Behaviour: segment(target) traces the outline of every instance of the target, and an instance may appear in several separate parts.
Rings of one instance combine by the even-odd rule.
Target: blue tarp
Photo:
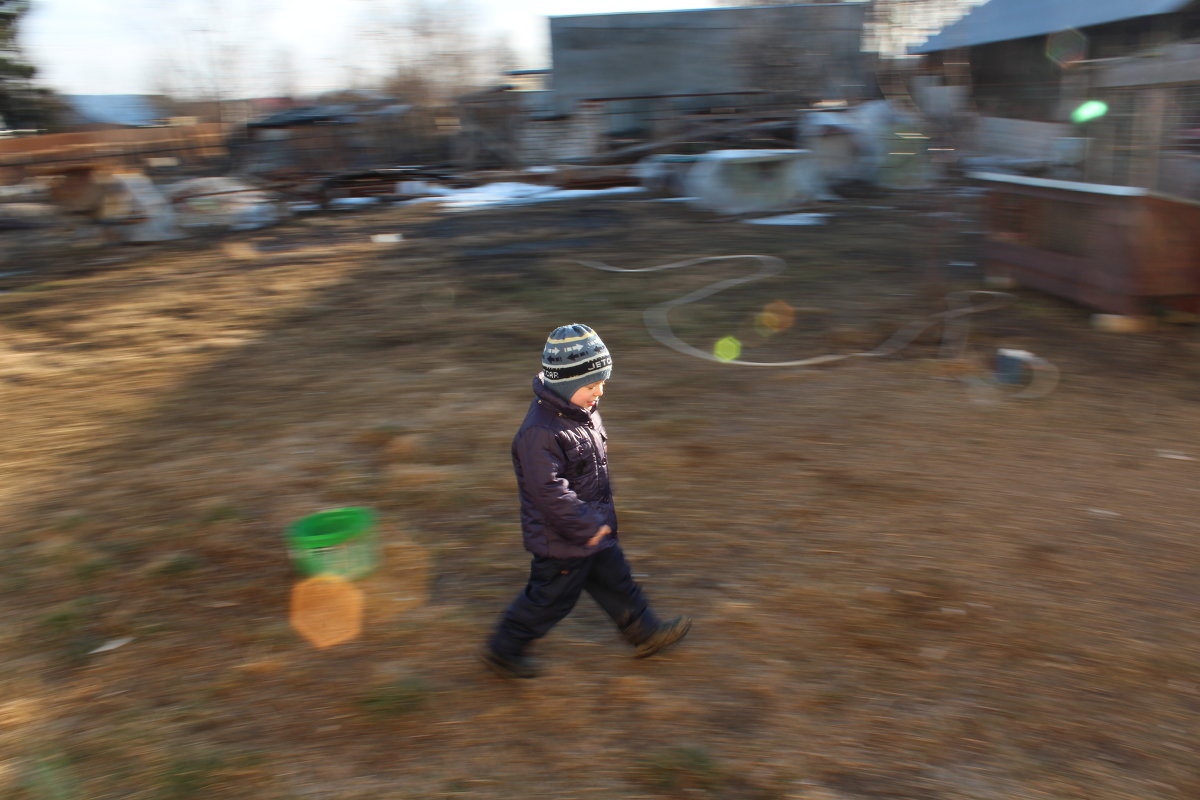
[[[163,112],[155,107],[153,96],[129,94],[113,94],[111,95],[64,95],[63,98],[78,117],[85,122],[131,126],[146,126],[159,123],[164,116]]]

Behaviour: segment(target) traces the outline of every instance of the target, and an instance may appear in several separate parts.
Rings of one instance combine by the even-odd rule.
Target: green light
[[[736,337],[728,336],[717,341],[714,347],[714,354],[716,358],[722,361],[731,361],[737,359],[741,353],[741,343]]]
[[[1093,100],[1084,103],[1072,112],[1071,118],[1074,123],[1081,124],[1089,122],[1104,116],[1108,110],[1107,104],[1101,101]]]

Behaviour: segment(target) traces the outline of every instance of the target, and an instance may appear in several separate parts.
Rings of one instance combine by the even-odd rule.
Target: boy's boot
[[[526,655],[519,655],[506,657],[498,654],[486,645],[480,655],[481,662],[503,678],[510,679],[529,679],[537,677],[540,673],[535,662]]]
[[[676,643],[686,635],[691,627],[692,621],[690,617],[680,616],[666,622],[660,623],[645,637],[633,642],[637,658],[645,658],[651,656]]]

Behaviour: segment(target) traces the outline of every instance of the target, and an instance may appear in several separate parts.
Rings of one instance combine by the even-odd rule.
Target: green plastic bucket
[[[355,507],[348,507],[323,511],[300,519],[288,526],[286,536],[293,563],[300,573],[310,576],[329,574],[348,579],[355,579],[368,574],[378,565],[378,544],[375,526],[375,515],[370,509]]]

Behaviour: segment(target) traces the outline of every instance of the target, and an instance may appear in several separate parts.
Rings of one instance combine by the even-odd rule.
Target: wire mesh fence
[[[1100,95],[1108,108],[1104,116],[1089,125],[1091,144],[1087,175],[1088,180],[1109,184],[1137,186],[1192,199],[1200,199],[1200,83],[1110,88]]]

